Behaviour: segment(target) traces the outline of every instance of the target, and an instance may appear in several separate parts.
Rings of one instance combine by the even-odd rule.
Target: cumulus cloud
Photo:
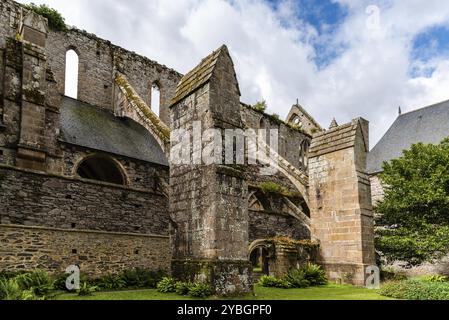
[[[434,26],[449,25],[449,2],[437,0],[389,0],[367,1],[331,0],[345,8],[348,13],[344,20],[332,30],[324,26],[328,32],[320,33],[311,24],[301,19],[300,10],[294,0],[282,0],[275,7],[263,1],[249,0],[187,0],[181,1],[147,0],[134,0],[126,2],[118,0],[78,0],[70,1],[48,0],[33,0],[38,3],[45,3],[57,9],[65,16],[68,23],[87,30],[129,49],[134,50],[184,73],[194,67],[203,57],[223,43],[228,45],[233,56],[242,90],[242,101],[250,103],[265,99],[271,111],[285,117],[296,98],[325,128],[334,116],[341,123],[346,122],[357,116],[362,116],[371,121],[372,145],[376,142],[394,120],[399,106],[406,111],[440,101],[449,99],[449,58],[436,52],[433,58],[423,62],[412,60],[413,41],[417,35]],[[317,65],[316,58],[325,53],[333,52],[336,56],[323,66]],[[319,52],[316,43],[326,50]],[[412,74],[411,68],[419,71]]]

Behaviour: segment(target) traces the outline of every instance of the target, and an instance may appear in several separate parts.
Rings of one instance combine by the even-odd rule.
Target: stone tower
[[[373,225],[373,217],[369,179],[366,173],[366,159],[369,146],[368,137],[368,121],[359,118],[346,125],[336,126],[327,131],[314,135],[310,151],[309,170],[310,186],[309,190],[311,213],[312,236],[320,241],[321,251],[319,263],[325,266],[329,279],[359,285],[364,285],[366,276],[365,271],[366,267],[375,264]]]
[[[170,197],[171,232],[173,251],[172,272],[177,279],[207,281],[219,296],[252,292],[251,269],[248,259],[248,190],[244,172],[241,167],[222,165],[221,143],[212,144],[218,147],[213,155],[215,160],[208,163],[197,162],[204,156],[214,139],[221,139],[227,129],[242,129],[243,125],[240,113],[240,92],[232,60],[225,45],[207,57],[181,80],[171,106],[171,130]],[[184,152],[189,163],[172,161],[178,151],[175,133],[185,130],[178,138],[187,142],[187,148]],[[218,133],[211,137],[210,132]]]

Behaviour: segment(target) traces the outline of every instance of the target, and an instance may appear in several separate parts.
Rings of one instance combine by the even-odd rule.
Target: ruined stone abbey
[[[366,277],[365,268],[375,264],[370,182],[366,172],[366,159],[368,148],[368,122],[360,117],[340,126],[334,123],[326,131],[299,105],[294,105],[285,121],[241,102],[239,86],[231,57],[226,46],[219,47],[185,75],[88,33],[72,28],[67,31],[49,30],[47,20],[10,0],[1,0],[0,8],[0,271],[43,269],[53,272],[63,272],[69,265],[79,265],[82,272],[92,276],[138,267],[171,272],[176,278],[209,281],[218,294],[225,295],[252,291],[253,267],[259,263],[263,273],[279,275],[300,264],[312,261],[324,267],[331,280],[363,286]],[[200,122],[199,134],[205,136],[211,128],[223,133],[230,129],[278,130],[277,151],[262,148],[262,152],[275,154],[276,174],[261,174],[264,164],[256,163],[245,165],[213,163],[188,165],[171,162],[174,142],[170,137],[175,130],[195,130],[194,122]],[[77,98],[66,97],[66,57],[68,51],[74,51],[78,57]],[[204,142],[193,146],[186,155],[193,157]],[[154,102],[156,92],[159,98],[157,109]]]

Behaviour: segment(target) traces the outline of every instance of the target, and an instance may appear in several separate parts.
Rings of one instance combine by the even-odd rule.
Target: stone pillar
[[[310,152],[309,171],[310,186],[309,195],[311,214],[312,236],[320,242],[320,249],[319,262],[324,266],[329,278],[336,281],[358,285],[365,285],[365,267],[375,264],[373,215],[371,201],[370,181],[366,173],[366,158],[369,146],[368,139],[368,122],[360,117],[345,125],[339,126],[313,136]]]
[[[202,281],[209,283],[218,295],[232,295],[252,292],[251,265],[248,258],[248,189],[243,168],[219,164],[222,158],[221,151],[215,154],[216,162],[207,164],[197,162],[203,146],[203,157],[210,143],[205,131],[209,129],[217,129],[220,135],[224,135],[224,130],[244,127],[240,115],[240,94],[232,61],[227,48],[224,46],[208,57],[198,66],[181,80],[170,111],[172,131],[170,174],[170,197],[171,235],[173,254],[172,271],[176,279]],[[192,142],[190,135],[201,133],[203,139],[187,147],[187,158],[195,163],[185,164],[173,162],[177,143],[174,141],[175,131],[186,130],[185,134],[180,137]]]
[[[42,17],[30,11],[24,10],[19,31],[20,38],[22,39],[21,52],[16,52],[22,56],[22,91],[20,134],[16,162],[16,166],[43,171],[46,170],[45,127],[45,115],[46,75],[47,61],[45,53],[45,49],[47,33],[47,21]]]

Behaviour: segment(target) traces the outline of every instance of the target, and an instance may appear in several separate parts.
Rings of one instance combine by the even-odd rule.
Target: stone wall
[[[381,184],[381,183],[380,179],[378,175],[371,175],[370,178],[371,188],[372,200],[372,204],[374,205],[379,201],[383,200],[384,194],[384,190]]]
[[[117,273],[137,267],[154,270],[162,270],[169,271],[171,255],[168,236],[141,235],[121,233],[112,233],[77,230],[69,230],[49,228],[6,225],[0,225],[0,271],[11,271],[45,269],[52,273],[62,273],[69,265],[78,265],[82,273],[91,276],[96,276],[108,273]]]
[[[247,128],[258,130],[261,129],[261,123],[266,130],[278,130],[279,134],[278,149],[278,154],[289,162],[298,169],[301,169],[300,156],[300,152],[303,141],[307,141],[310,143],[312,137],[298,129],[295,129],[285,123],[266,114],[255,110],[248,106],[242,104],[241,114],[242,112],[242,118]]]
[[[267,239],[281,236],[297,240],[310,239],[310,233],[306,227],[298,220],[288,214],[271,212],[257,211],[249,210],[249,241],[251,242],[260,239]]]
[[[22,170],[10,167],[0,166],[0,201],[1,205],[0,224],[28,225],[68,229],[80,229],[148,234],[168,235],[168,200],[164,195],[146,190],[118,186],[81,179],[70,178],[54,175],[46,175],[30,171]]]
[[[169,119],[168,106],[181,77],[179,73],[142,56],[114,45],[107,41],[80,30],[72,29],[66,32],[50,32],[46,49],[50,65],[58,83],[58,91],[64,95],[65,63],[66,50],[73,49],[79,55],[79,66],[78,99],[103,108],[112,109],[112,102],[114,74],[117,70],[125,75],[133,87],[146,103],[151,107],[151,88],[154,81],[159,85],[161,93],[160,118],[167,123]]]
[[[326,132],[315,135],[312,141],[310,164],[310,196],[312,231],[312,237],[320,241],[321,250],[319,260],[324,265],[330,279],[364,286],[366,276],[365,271],[366,266],[375,264],[374,247],[374,231],[369,178],[366,173],[366,156],[368,149],[368,122],[362,119],[355,119],[350,123],[330,130]]]
[[[78,166],[86,157],[93,155],[103,155],[112,158],[118,162],[126,177],[127,182],[127,186],[134,188],[144,189],[156,192],[160,191],[160,179],[168,183],[168,167],[154,164],[139,160],[117,155],[113,155],[82,147],[61,143],[61,148],[63,155],[62,161],[63,165],[63,175],[69,177],[75,177]]]

